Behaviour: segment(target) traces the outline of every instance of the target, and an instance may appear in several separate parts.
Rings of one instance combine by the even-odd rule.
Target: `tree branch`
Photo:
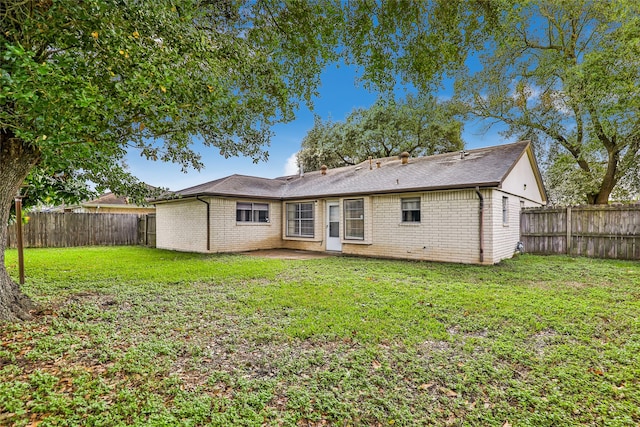
[[[347,160],[347,158],[338,152],[336,150],[336,154],[345,164],[346,165],[354,165],[355,163],[353,161]]]
[[[605,132],[598,116],[591,102],[587,102],[587,106],[594,129],[598,138],[610,154],[618,151],[614,142],[607,136]]]

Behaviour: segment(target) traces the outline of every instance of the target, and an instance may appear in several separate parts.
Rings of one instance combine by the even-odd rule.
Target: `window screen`
[[[402,222],[420,222],[421,218],[420,202],[420,198],[407,198],[401,200],[402,218]]]
[[[258,222],[265,223],[269,222],[269,203],[254,203],[238,202],[236,205],[236,222]]]
[[[345,235],[345,239],[353,239],[364,240],[364,199],[349,199],[344,201],[344,213]]]
[[[287,211],[287,236],[302,237],[314,237],[314,203],[286,203]]]

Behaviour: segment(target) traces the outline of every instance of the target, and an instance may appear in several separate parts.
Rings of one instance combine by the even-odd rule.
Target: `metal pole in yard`
[[[19,282],[21,286],[25,283],[24,270],[23,235],[22,212],[22,196],[18,194],[15,199],[16,223],[16,230],[17,246],[18,254],[19,276]]]

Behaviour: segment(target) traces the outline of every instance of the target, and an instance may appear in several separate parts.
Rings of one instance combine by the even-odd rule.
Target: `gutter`
[[[484,199],[480,191],[478,186],[476,186],[475,191],[479,198],[479,258],[481,264],[484,260],[484,232],[483,227]]]
[[[427,187],[405,187],[398,189],[371,190],[356,192],[330,193],[323,194],[303,195],[286,195],[280,198],[280,200],[297,200],[305,198],[332,198],[339,197],[362,196],[386,194],[400,194],[410,192],[426,192],[448,190],[465,190],[477,188],[481,185],[483,188],[498,187],[500,184],[499,180],[494,182],[488,182],[471,184],[467,184],[456,186],[450,186],[446,185]]]
[[[448,190],[465,190],[477,188],[481,186],[485,188],[497,187],[501,184],[498,180],[493,182],[475,183],[466,184],[458,186],[450,186],[446,185],[427,187],[409,187],[398,189],[371,190],[355,192],[329,193],[304,194],[267,196],[259,195],[218,192],[204,192],[196,194],[187,194],[172,198],[160,199],[151,200],[152,204],[166,203],[175,201],[201,197],[219,197],[236,198],[285,201],[307,199],[329,198],[359,196],[367,196],[385,194],[400,194],[410,192],[424,192]]]
[[[106,204],[84,204],[80,206],[86,208],[100,208],[123,209],[149,209],[153,207],[151,206],[134,205],[130,205]]]
[[[208,202],[202,199],[200,199],[200,196],[196,196],[196,200],[197,200],[207,205],[206,212],[206,230],[207,240],[206,247],[207,251],[210,251],[210,226],[211,228],[210,221],[210,202]]]

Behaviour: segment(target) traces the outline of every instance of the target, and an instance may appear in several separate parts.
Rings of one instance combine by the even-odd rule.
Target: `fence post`
[[[566,210],[566,241],[567,255],[571,255],[572,239],[571,230],[572,226],[571,221],[571,215],[572,211],[570,206],[568,206]]]
[[[148,246],[148,214],[145,214],[144,217],[144,246]]]
[[[19,276],[19,285],[25,285],[24,268],[24,242],[22,230],[22,196],[19,191],[15,198],[16,231],[17,248],[18,254]]]

